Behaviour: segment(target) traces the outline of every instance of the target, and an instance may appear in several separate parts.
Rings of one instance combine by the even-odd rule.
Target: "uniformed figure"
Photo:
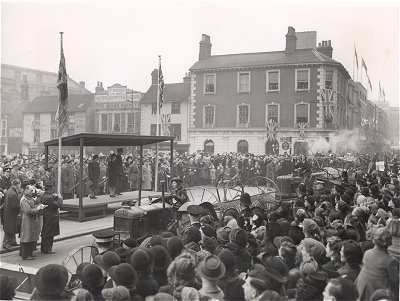
[[[185,203],[189,201],[186,190],[182,185],[182,180],[179,178],[173,178],[171,181],[172,188],[171,191],[171,197],[173,197],[173,208],[177,210],[178,209]]]
[[[118,245],[118,244],[113,241],[113,238],[116,233],[112,230],[108,229],[104,230],[99,230],[92,233],[92,234],[95,238],[95,241],[93,245],[97,250],[93,252],[92,250],[93,259],[95,255],[101,255],[108,251],[114,251],[121,246]]]
[[[249,220],[253,217],[252,216],[251,204],[252,206],[250,194],[246,193],[242,193],[240,197],[239,210],[240,215],[238,219],[238,224],[240,228],[250,231],[252,226]]]
[[[190,226],[194,226],[200,229],[201,225],[200,221],[200,217],[203,212],[203,208],[201,206],[197,205],[191,205],[189,206],[188,206],[187,210],[189,214],[190,224]]]
[[[5,167],[3,170],[3,175],[0,179],[0,188],[4,189],[2,190],[7,190],[11,188],[12,185],[11,184],[12,179],[11,174],[11,168],[9,167]]]

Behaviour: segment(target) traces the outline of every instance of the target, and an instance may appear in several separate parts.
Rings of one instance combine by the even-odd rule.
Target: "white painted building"
[[[160,110],[159,121],[159,135],[175,136],[175,145],[174,149],[180,152],[185,152],[189,150],[188,137],[188,124],[189,120],[188,115],[189,110],[188,110],[190,91],[190,78],[184,78],[184,82],[180,83],[164,84],[164,102]],[[158,71],[155,69],[152,73],[152,84],[141,100],[141,135],[156,135],[157,113],[157,79]],[[161,144],[160,149],[164,148],[169,150],[169,145]]]
[[[50,140],[58,138],[58,122],[56,119],[56,113],[58,105],[58,96],[41,96],[36,98],[24,108],[23,115],[23,127],[22,150],[23,154],[36,153],[40,153],[44,151],[44,142]],[[69,135],[72,135],[85,132],[89,132],[87,122],[90,111],[88,108],[94,100],[94,94],[81,94],[79,95],[69,95],[68,99],[69,103]],[[67,152],[70,150],[66,149],[64,150]]]

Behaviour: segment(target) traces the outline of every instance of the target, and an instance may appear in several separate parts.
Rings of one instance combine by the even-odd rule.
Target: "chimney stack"
[[[186,75],[183,77],[183,82],[186,83],[190,83],[191,81],[191,77],[189,72],[184,74]]]
[[[104,92],[103,83],[99,81],[97,81],[97,86],[95,88],[95,93],[99,93]]]
[[[79,84],[80,88],[83,88],[84,90],[85,86],[85,82],[84,81],[80,81]]]
[[[328,41],[322,41],[322,42],[318,44],[317,51],[329,57],[330,58],[332,58],[333,49],[331,45],[331,40],[326,40]]]
[[[286,44],[285,53],[288,54],[294,53],[296,49],[296,42],[297,40],[296,33],[295,29],[291,26],[288,27],[288,32],[286,35]]]
[[[211,49],[212,45],[210,42],[210,36],[205,34],[202,34],[202,39],[199,44],[200,44],[199,51],[199,60],[201,60],[209,58],[211,55]]]
[[[158,83],[158,69],[154,69],[151,74],[152,80],[152,85],[157,85]]]

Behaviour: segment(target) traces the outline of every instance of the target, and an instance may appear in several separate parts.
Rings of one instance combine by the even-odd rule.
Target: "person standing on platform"
[[[112,153],[110,157],[110,161],[108,163],[107,173],[108,179],[108,184],[110,195],[110,197],[114,198],[115,196],[116,187],[118,182],[118,179],[117,163],[116,164],[117,157],[115,153]]]
[[[26,185],[24,192],[20,202],[21,212],[21,232],[20,236],[21,240],[20,248],[21,254],[23,260],[33,260],[34,245],[38,241],[40,233],[40,225],[38,216],[41,210],[42,210],[48,206],[42,204],[36,205],[33,196],[35,189],[32,185]]]
[[[96,195],[100,180],[100,171],[99,158],[97,154],[96,154],[94,155],[93,155],[92,159],[93,160],[88,163],[88,181],[90,181],[88,186],[89,188],[90,199],[97,199]]]
[[[3,209],[4,226],[3,227],[5,235],[4,234],[3,247],[4,249],[8,249],[12,246],[17,246],[15,235],[19,233],[19,218],[18,216],[20,212],[20,201],[19,192],[21,185],[21,181],[18,179],[14,179],[12,182],[12,187],[6,192],[4,208]]]
[[[43,209],[43,224],[41,233],[42,239],[41,248],[41,252],[45,254],[53,254],[52,247],[53,247],[54,237],[60,234],[59,221],[59,209],[61,206],[63,201],[60,195],[53,195],[53,183],[49,182],[45,184],[45,191],[40,198],[40,202],[44,205],[49,206]]]
[[[122,195],[123,185],[123,162],[122,158],[123,150],[122,148],[118,148],[117,151],[116,160],[115,165],[116,163],[117,182],[116,189],[116,194],[118,195]]]
[[[150,165],[148,160],[146,160],[145,162],[144,160],[144,165],[142,167],[142,190],[151,190],[152,178],[152,169]]]
[[[133,160],[130,165],[129,165],[127,174],[129,185],[130,191],[134,191],[138,190],[139,182],[139,168],[137,163],[136,160]]]

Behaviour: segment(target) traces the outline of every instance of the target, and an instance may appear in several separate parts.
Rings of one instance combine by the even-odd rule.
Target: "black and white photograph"
[[[218,301],[398,301],[400,266],[400,137],[399,62],[400,30],[398,1],[310,1],[152,0],[0,1],[1,34],[0,137],[0,300]]]

